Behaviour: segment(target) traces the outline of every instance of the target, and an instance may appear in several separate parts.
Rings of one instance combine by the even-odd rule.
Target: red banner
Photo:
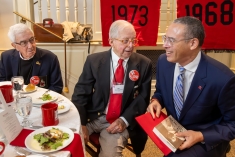
[[[161,0],[100,0],[101,11],[101,15],[102,33],[103,46],[110,46],[108,42],[109,36],[109,28],[113,21],[121,19],[131,22],[134,26],[137,33],[138,45],[141,46],[156,46],[157,36],[158,36],[159,14],[160,10]]]
[[[199,0],[201,1],[195,0],[178,0],[177,3],[177,17],[188,16],[192,16],[196,17],[201,20],[204,26],[206,34],[206,37],[203,46],[204,49],[235,49],[235,8],[234,4],[235,0]]]

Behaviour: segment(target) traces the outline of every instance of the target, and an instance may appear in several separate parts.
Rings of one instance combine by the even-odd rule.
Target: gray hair
[[[32,32],[34,34],[32,30],[26,25],[21,23],[17,23],[19,24],[16,24],[10,27],[8,32],[8,36],[12,43],[16,42],[15,41],[15,36],[20,33],[22,33],[28,31]]]
[[[205,35],[204,26],[203,28],[202,22],[198,19],[194,17],[188,16],[184,16],[186,17],[182,17],[175,19],[173,23],[179,23],[185,25],[186,25],[185,36],[185,38],[197,38],[199,41],[199,46],[202,46],[204,41]]]
[[[120,32],[126,27],[131,27],[135,30],[133,25],[127,21],[123,20],[117,20],[113,22],[110,27],[109,32],[109,39],[118,38]]]

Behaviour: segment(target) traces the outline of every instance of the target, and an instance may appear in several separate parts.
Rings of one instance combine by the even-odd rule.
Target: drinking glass
[[[23,76],[13,76],[11,79],[12,87],[13,85],[13,91],[14,89],[17,93],[16,97],[17,95],[17,97],[21,97],[20,92],[21,90],[22,92],[24,84],[24,80]]]
[[[28,121],[28,118],[31,112],[32,108],[32,98],[29,96],[24,96],[16,98],[16,110],[18,114],[22,117],[23,117],[23,120],[21,124],[24,127],[29,127],[33,124],[32,123],[29,119]]]

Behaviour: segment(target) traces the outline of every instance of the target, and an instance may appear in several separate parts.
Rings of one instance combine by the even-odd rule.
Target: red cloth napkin
[[[84,154],[82,144],[81,138],[79,134],[74,134],[74,138],[72,142],[66,147],[61,150],[70,151],[72,157],[84,157]],[[35,130],[33,130],[23,129],[20,133],[10,144],[11,145],[16,146],[25,147],[25,140],[28,135],[32,132]]]

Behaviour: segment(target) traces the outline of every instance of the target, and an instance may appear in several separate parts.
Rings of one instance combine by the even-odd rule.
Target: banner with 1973
[[[102,33],[103,46],[109,46],[109,41],[108,43],[109,35],[109,28],[113,21],[121,19],[124,20],[131,22],[134,26],[137,33],[138,45],[141,46],[156,46],[156,42],[158,34],[159,16],[161,1],[162,0],[100,0],[101,11],[101,15]]]

